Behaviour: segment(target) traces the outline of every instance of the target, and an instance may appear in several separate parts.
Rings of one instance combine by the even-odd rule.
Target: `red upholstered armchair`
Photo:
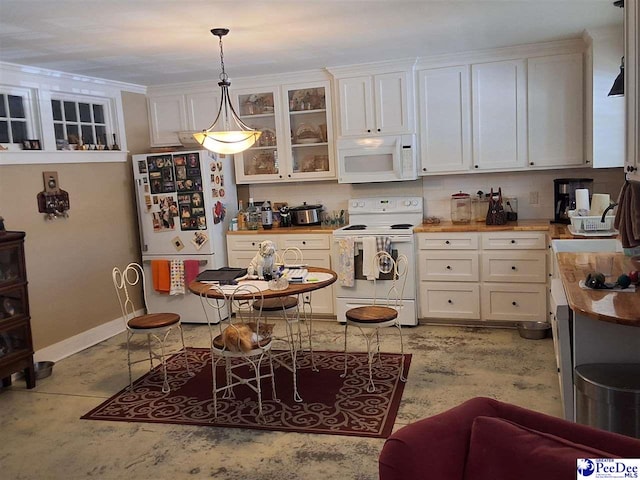
[[[576,478],[577,458],[640,458],[640,440],[578,424],[491,399],[478,397],[442,413],[403,427],[388,438],[379,457],[379,480],[513,480],[563,480]]]

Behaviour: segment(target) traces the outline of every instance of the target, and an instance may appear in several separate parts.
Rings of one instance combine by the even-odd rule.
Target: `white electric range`
[[[341,262],[338,244],[339,239],[352,238],[354,242],[354,286],[345,286],[339,281],[335,283],[336,301],[336,313],[338,322],[345,323],[345,312],[351,308],[372,304],[374,296],[374,283],[362,276],[362,240],[365,236],[388,237],[391,243],[391,254],[395,258],[399,255],[405,255],[408,260],[407,278],[403,294],[403,301],[399,317],[401,325],[417,326],[415,242],[412,229],[423,222],[423,197],[369,197],[349,200],[349,225],[334,231],[332,246],[332,266],[334,270],[340,269]],[[378,285],[379,293],[385,290],[383,285]]]

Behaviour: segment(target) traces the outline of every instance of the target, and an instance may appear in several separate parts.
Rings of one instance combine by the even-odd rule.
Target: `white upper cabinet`
[[[172,95],[166,95],[152,96],[148,97],[148,110],[150,122],[150,136],[151,146],[167,146],[180,145],[180,141],[177,133],[186,129],[186,106],[184,95],[180,94],[174,94]]]
[[[372,80],[370,76],[362,76],[364,77],[348,78],[339,80],[338,85],[339,90],[340,130],[341,135],[346,136],[370,134],[375,127],[373,107],[373,95]]]
[[[476,170],[511,169],[521,169],[527,164],[527,125],[526,68],[524,59],[476,64],[472,65],[472,120],[473,142],[473,165]]]
[[[208,91],[206,92],[194,93],[185,95],[186,102],[187,122],[187,130],[199,131],[209,128],[214,121],[220,105],[220,91]]]
[[[182,144],[177,133],[181,131],[196,131],[206,129],[214,122],[219,107],[220,97],[220,91],[213,91],[174,94],[152,93],[148,94],[148,109],[149,113],[151,146],[174,146]]]
[[[528,58],[528,122],[529,166],[534,167],[557,167],[561,166],[574,167],[584,165],[583,140],[584,136],[583,123],[583,105],[584,101],[583,90],[583,62],[582,53]]]
[[[412,93],[413,85],[411,71],[395,71],[394,72],[354,76],[337,79],[337,89],[339,93],[339,104],[340,118],[339,135],[344,136],[362,136],[403,134],[414,133],[413,116],[413,97]]]
[[[387,134],[395,134],[412,133],[413,129],[408,104],[409,72],[394,72],[391,73],[375,75],[373,78],[374,86],[374,106],[376,123],[375,124],[376,133]]]
[[[625,171],[629,180],[640,182],[640,64],[637,57],[640,53],[640,9],[636,1],[627,1],[624,8],[625,12],[625,79],[626,127]]]
[[[471,163],[471,120],[470,97],[470,70],[468,65],[423,70],[418,72],[418,103],[420,138],[421,164],[420,169],[423,174],[440,172],[461,171],[469,171]]]

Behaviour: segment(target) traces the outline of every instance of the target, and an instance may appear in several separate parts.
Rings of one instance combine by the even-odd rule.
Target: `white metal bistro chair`
[[[218,416],[218,394],[222,393],[222,399],[236,399],[234,387],[244,384],[257,394],[258,411],[257,416],[259,421],[264,421],[262,398],[262,379],[271,378],[273,399],[278,402],[273,365],[271,356],[272,336],[267,324],[261,317],[262,311],[254,309],[245,310],[239,307],[248,301],[254,303],[263,300],[261,291],[255,285],[245,284],[234,287],[213,285],[207,290],[202,290],[200,297],[209,329],[212,367],[214,418]],[[219,385],[217,379],[217,365],[224,360],[225,372],[225,385]],[[249,367],[249,373],[244,377],[238,370],[244,367]],[[231,314],[225,322],[223,317],[227,311],[236,311],[235,317]],[[265,357],[268,362],[268,372],[263,372],[263,364]],[[223,299],[207,295],[213,291]],[[242,335],[250,331],[249,341]]]
[[[406,382],[404,375],[404,351],[401,325],[398,319],[398,313],[402,307],[402,301],[408,266],[408,258],[404,255],[399,255],[395,261],[387,252],[379,251],[373,258],[373,270],[379,272],[379,276],[387,276],[392,278],[383,280],[373,279],[374,285],[374,295],[373,304],[349,309],[346,313],[346,320],[344,334],[344,348],[345,356],[343,377],[347,376],[347,333],[349,325],[357,327],[365,339],[368,357],[369,383],[367,387],[367,392],[374,392],[373,371],[374,358],[377,354],[380,362],[380,346],[379,329],[389,327],[396,327],[399,333],[401,360],[399,369],[401,381]],[[390,285],[383,295],[378,296],[381,284]]]
[[[306,327],[312,366],[312,370],[317,371],[314,360],[311,339],[311,323],[309,319],[311,314],[310,300],[306,300],[303,295],[301,303],[299,295],[292,295],[265,299],[253,303],[253,308],[261,311],[265,317],[271,317],[280,316],[284,322],[286,332],[284,337],[274,337],[274,340],[284,341],[288,349],[288,356],[291,360],[290,364],[281,358],[285,356],[281,352],[273,357],[278,363],[291,371],[293,375],[293,389],[294,401],[303,402],[297,387],[297,360],[298,353],[302,348],[302,332],[299,324],[303,321]],[[276,263],[283,267],[290,265],[301,265],[304,260],[302,251],[297,247],[288,247],[281,252],[277,253]]]
[[[147,311],[146,283],[144,271],[141,265],[132,262],[127,265],[123,271],[116,267],[112,270],[112,278],[120,306],[127,333],[127,359],[129,375],[129,389],[133,385],[131,366],[147,359],[131,361],[131,339],[134,335],[142,334],[147,336],[148,352],[148,358],[152,369],[154,359],[159,360],[163,371],[163,379],[162,392],[167,394],[170,390],[170,386],[167,373],[166,360],[167,356],[176,353],[183,353],[187,375],[193,376],[189,369],[188,355],[185,345],[180,316],[175,313],[151,313]],[[167,338],[174,328],[179,331],[182,348],[176,351],[166,352],[166,346]],[[142,287],[142,299],[145,305],[136,305],[132,296],[132,289]],[[153,339],[159,345],[159,352],[153,348]]]

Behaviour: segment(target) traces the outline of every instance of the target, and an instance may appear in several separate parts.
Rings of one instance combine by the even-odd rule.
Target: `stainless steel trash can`
[[[576,422],[629,436],[640,439],[640,364],[600,363],[581,365],[575,368],[576,404]]]

